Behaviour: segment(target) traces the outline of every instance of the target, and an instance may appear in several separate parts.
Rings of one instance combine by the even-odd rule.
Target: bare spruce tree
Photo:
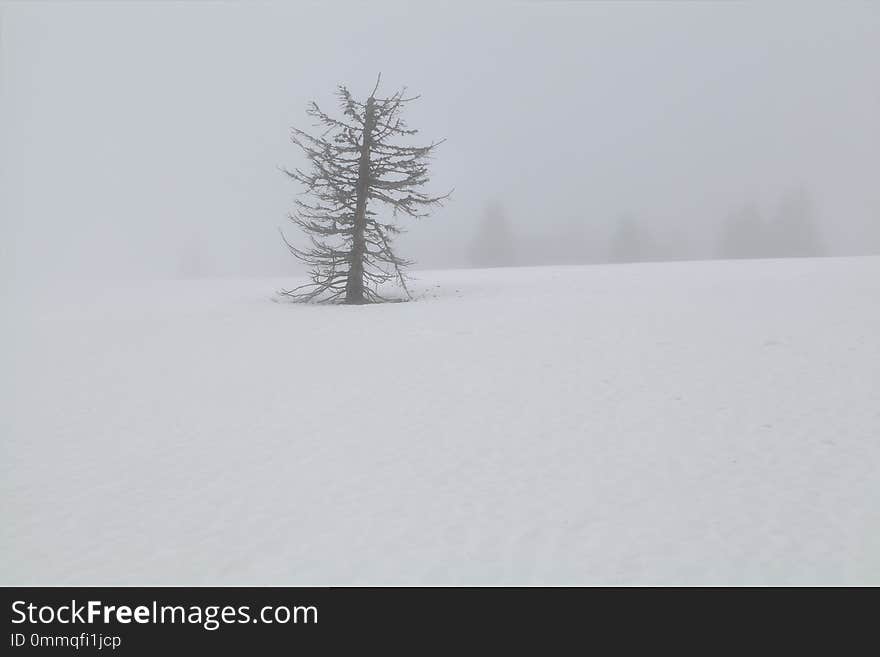
[[[360,304],[389,300],[378,293],[382,283],[397,280],[409,298],[405,269],[412,262],[398,256],[392,248],[393,238],[403,230],[394,221],[400,213],[414,218],[427,216],[432,206],[440,205],[450,195],[432,196],[421,190],[429,180],[427,161],[440,141],[423,146],[409,145],[408,140],[418,131],[408,128],[400,116],[404,107],[419,97],[405,97],[405,87],[387,98],[376,98],[380,76],[370,96],[363,103],[356,100],[345,86],[339,85],[337,92],[342,117],[333,117],[321,110],[315,102],[310,103],[306,114],[316,119],[323,132],[314,136],[296,128],[292,129],[292,141],[303,150],[309,162],[308,170],[285,170],[286,174],[304,186],[304,199],[297,199],[289,219],[306,233],[311,245],[301,250],[281,235],[292,254],[309,266],[310,283],[281,293],[298,301],[321,301]]]

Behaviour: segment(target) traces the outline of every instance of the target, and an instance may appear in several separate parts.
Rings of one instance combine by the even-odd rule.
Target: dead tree
[[[299,301],[320,301],[358,304],[387,301],[379,292],[381,284],[396,280],[409,298],[405,270],[412,262],[398,256],[392,248],[392,241],[403,229],[394,222],[398,214],[414,217],[428,216],[431,207],[440,205],[450,195],[432,196],[420,190],[429,180],[427,162],[440,140],[425,146],[408,145],[406,141],[418,131],[409,129],[400,117],[403,107],[419,97],[405,97],[405,88],[386,98],[376,98],[379,82],[378,78],[373,91],[364,103],[356,101],[345,86],[340,85],[337,91],[342,117],[329,116],[313,101],[306,112],[325,130],[317,137],[296,128],[292,129],[292,141],[303,150],[310,164],[308,171],[284,169],[286,174],[304,186],[307,199],[297,199],[295,211],[288,217],[306,233],[311,245],[302,249],[291,244],[282,233],[282,238],[292,254],[309,266],[310,283],[280,293]],[[381,217],[378,210],[383,207],[391,216]]]

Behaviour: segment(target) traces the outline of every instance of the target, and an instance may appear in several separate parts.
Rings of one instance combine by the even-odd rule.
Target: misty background
[[[286,217],[299,190],[277,167],[302,165],[302,154],[289,141],[290,125],[311,129],[305,106],[313,98],[325,109],[335,108],[334,87],[343,82],[359,97],[368,95],[380,70],[385,91],[404,85],[422,96],[405,117],[425,140],[447,137],[434,162],[431,192],[455,189],[451,201],[427,220],[401,222],[411,231],[399,240],[400,252],[423,268],[880,253],[880,5],[873,3],[617,3],[434,3],[430,6],[376,3],[5,3],[0,6],[0,248],[3,282],[63,279],[297,275],[302,269],[282,244],[276,228],[301,239]]]

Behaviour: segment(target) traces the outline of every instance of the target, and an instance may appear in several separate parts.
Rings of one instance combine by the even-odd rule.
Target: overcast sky
[[[675,241],[684,255],[711,254],[725,216],[748,203],[770,216],[790,189],[807,189],[829,254],[880,252],[880,3],[436,3],[194,3],[70,2],[0,4],[0,232],[4,277],[171,277],[179,275],[277,275],[298,271],[276,234],[298,189],[276,167],[300,165],[303,159],[288,139],[290,125],[310,126],[304,110],[311,98],[330,109],[336,84],[345,82],[357,95],[368,95],[380,70],[385,90],[404,85],[423,98],[410,106],[409,121],[427,139],[447,137],[434,162],[433,191],[455,188],[453,199],[430,219],[411,222],[400,249],[426,267],[465,266],[488,205],[501,206],[520,247],[533,243],[548,253],[573,234],[598,253],[607,244],[620,215],[632,216],[658,239]]]

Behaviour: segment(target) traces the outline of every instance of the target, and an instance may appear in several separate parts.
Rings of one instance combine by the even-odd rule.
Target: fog
[[[303,165],[302,153],[289,142],[289,126],[311,127],[304,108],[312,98],[327,109],[335,107],[334,88],[344,82],[361,98],[369,94],[381,70],[384,90],[405,86],[423,98],[409,107],[408,120],[424,139],[446,138],[433,163],[432,192],[454,191],[451,200],[428,219],[407,221],[399,250],[425,268],[680,259],[880,253],[880,4],[619,3],[449,4],[152,3],[13,3],[0,6],[0,243],[4,281],[294,275],[301,270],[277,235],[299,190],[278,168]]]

